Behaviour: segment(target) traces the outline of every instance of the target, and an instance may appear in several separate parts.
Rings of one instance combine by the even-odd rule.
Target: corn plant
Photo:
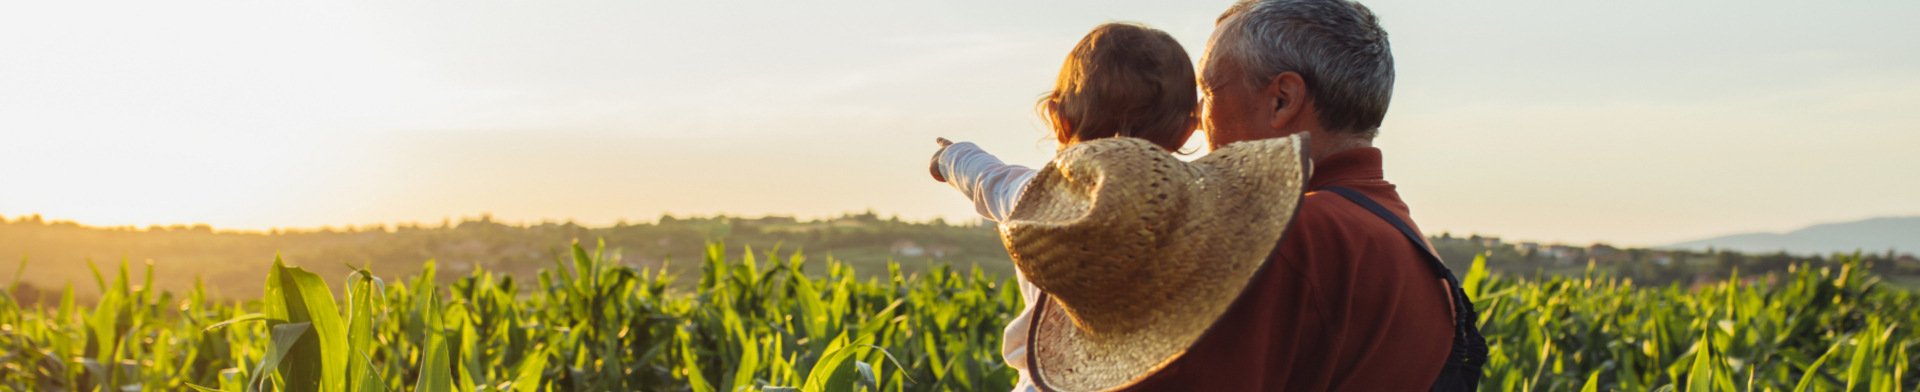
[[[1591,265],[1585,277],[1523,280],[1486,276],[1483,259],[1477,260],[1462,284],[1481,311],[1480,328],[1490,341],[1491,357],[1482,387],[1491,390],[1840,391],[1907,391],[1916,388],[1915,363],[1909,359],[1920,349],[1920,297],[1910,291],[1880,287],[1876,277],[1865,275],[1856,255],[1826,266],[1796,266],[1787,274],[1744,284],[1737,275],[1726,282],[1689,289],[1677,284],[1650,288],[1635,287],[1631,281],[1597,275]]]
[[[78,304],[69,285],[58,304],[23,304],[0,295],[0,391],[727,391],[1005,391],[1017,376],[1000,359],[1000,328],[1024,306],[1010,280],[941,265],[910,275],[891,262],[885,275],[858,280],[850,267],[831,258],[811,269],[801,252],[770,251],[728,255],[721,244],[708,244],[697,281],[679,285],[664,265],[657,270],[623,267],[604,249],[573,245],[534,277],[503,275],[481,269],[443,281],[431,260],[414,277],[390,282],[358,267],[332,285],[318,275],[275,259],[260,299],[235,301],[211,297],[201,285],[182,295],[153,290],[151,264],[138,282],[124,260],[114,274],[93,274],[102,295],[90,304]],[[1835,264],[1798,266],[1789,273],[1743,284],[1741,279],[1695,287],[1644,287],[1589,271],[1586,276],[1521,278],[1490,274],[1478,259],[1462,281],[1481,312],[1480,326],[1492,345],[1483,390],[1908,391],[1920,383],[1912,357],[1920,347],[1920,298],[1910,291],[1883,287],[1851,257]]]

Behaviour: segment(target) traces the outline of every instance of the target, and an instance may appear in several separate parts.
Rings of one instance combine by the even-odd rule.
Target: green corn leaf
[[[108,287],[103,275],[100,271],[95,263],[91,258],[87,258],[86,261],[94,279],[100,292],[105,293],[108,291]]]
[[[419,365],[419,377],[416,381],[415,392],[453,392],[453,383],[452,366],[445,336],[445,329],[440,316],[442,306],[437,298],[437,293],[429,291],[427,297],[415,299],[425,303],[427,308],[424,317],[426,338],[421,347],[423,351]]]
[[[347,293],[349,303],[347,355],[347,379],[350,391],[384,391],[386,386],[377,373],[371,358],[376,347],[372,320],[376,312],[379,301],[375,296],[377,292],[376,280],[367,270],[357,270],[349,276],[349,286]]]
[[[809,373],[805,384],[801,389],[807,392],[852,391],[859,376],[853,358],[863,347],[846,345],[844,333],[838,338],[836,338],[823,358],[817,362]]]
[[[872,366],[865,362],[855,360],[854,364],[858,374],[860,384],[870,391],[879,391],[878,381]]]
[[[825,351],[824,347],[833,332],[829,331],[829,319],[827,307],[820,299],[819,294],[810,280],[796,275],[793,285],[800,312],[798,316],[803,319],[802,324],[816,351]]]
[[[226,391],[215,389],[210,388],[188,383],[187,386],[197,391],[202,392],[239,392],[237,391]]]
[[[514,392],[537,392],[542,383],[542,373],[546,367],[547,353],[544,347],[539,347],[532,350],[532,354],[526,356],[517,369],[513,382]]]
[[[289,353],[303,340],[311,342],[312,338],[307,334],[311,329],[311,323],[305,322],[272,325],[270,334],[272,346],[257,366],[247,384],[250,391],[262,391],[267,389],[271,375],[280,370],[285,359],[289,357]]]
[[[154,267],[152,260],[148,259],[143,262],[145,267],[144,270],[143,284],[140,290],[139,303],[144,305],[149,304],[153,297],[155,288],[153,283]]]
[[[113,283],[113,289],[116,294],[124,298],[137,300],[137,298],[132,296],[131,284],[129,271],[128,260],[123,257],[119,266],[117,278]]]
[[[595,265],[595,261],[577,241],[571,246],[572,254],[575,262],[576,274],[580,277],[578,282],[584,291],[590,292],[592,288],[598,287],[600,279],[599,272]]]
[[[753,386],[753,376],[760,366],[758,362],[761,356],[758,343],[742,329],[736,336],[740,339],[743,348],[733,379],[726,386],[731,391],[736,391]]]
[[[239,316],[203,328],[203,331],[211,331],[233,324],[250,321],[265,320],[267,315],[259,313],[250,313]]]
[[[281,367],[289,391],[342,391],[346,389],[347,338],[346,327],[337,310],[330,291],[320,277],[303,269],[286,267],[277,257],[273,267],[269,272],[264,309],[268,319],[286,323],[310,323],[312,327],[310,334],[317,338],[310,344],[299,344],[286,354],[293,365]]]
[[[1477,301],[1482,297],[1481,287],[1487,279],[1488,273],[1485,266],[1486,262],[1486,254],[1476,255],[1468,272],[1462,280],[1461,284],[1464,292],[1469,295],[1471,300]]]
[[[675,335],[680,344],[681,358],[688,384],[694,392],[715,392],[715,388],[711,385],[699,367],[695,355],[688,342],[691,339],[686,329],[677,329]]]
[[[1846,385],[1845,390],[1850,391],[1855,390],[1856,386],[1861,384],[1865,375],[1867,362],[1873,347],[1872,341],[1876,336],[1875,329],[1876,325],[1869,325],[1869,328],[1854,336],[1853,354],[1846,375]]]
[[[91,337],[84,355],[90,359],[113,363],[112,356],[116,354],[121,341],[118,327],[123,321],[121,317],[125,299],[117,292],[106,292],[86,321],[88,328],[87,332]],[[107,367],[97,375],[103,378],[103,383],[109,385],[117,385],[117,367]]]
[[[1815,378],[1821,375],[1821,366],[1846,344],[1845,339],[1840,339],[1826,352],[1805,369],[1804,373],[1800,380],[1794,389],[1794,392],[1805,392]]]
[[[457,322],[461,327],[456,338],[449,341],[457,343],[452,350],[458,361],[455,367],[455,385],[462,391],[476,391],[478,385],[487,385],[486,375],[482,363],[484,356],[484,348],[478,340],[478,331],[472,321],[470,313],[460,312],[468,316]]]

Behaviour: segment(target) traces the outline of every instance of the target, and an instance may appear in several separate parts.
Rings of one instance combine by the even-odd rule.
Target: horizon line
[[[302,227],[270,227],[266,229],[231,228],[223,229],[204,222],[139,225],[98,225],[64,219],[49,219],[38,213],[23,214],[10,218],[5,214],[0,214],[0,224],[11,224],[35,220],[43,225],[70,225],[85,229],[146,233],[201,229],[212,234],[255,235],[296,234],[331,232],[375,232],[396,233],[400,228],[419,229],[455,228],[464,223],[491,223],[520,228],[570,224],[591,230],[616,228],[631,225],[659,225],[663,218],[695,220],[728,218],[758,220],[773,218],[793,219],[796,224],[828,222],[870,214],[879,220],[931,226],[937,221],[947,225],[964,227],[985,225],[990,219],[982,217],[954,222],[938,216],[922,220],[901,219],[898,213],[883,215],[870,208],[863,211],[845,211],[838,215],[801,217],[797,214],[770,213],[758,215],[720,213],[680,215],[669,213],[647,220],[616,219],[613,224],[593,225],[579,223],[575,218],[508,221],[494,219],[491,212],[460,216],[457,221],[451,216],[443,217],[438,225],[421,221],[383,222],[354,225],[326,225]],[[1450,230],[1436,233],[1421,233],[1427,237],[1438,238],[1444,236],[1461,239],[1477,237],[1515,244],[1534,243],[1544,246],[1553,245],[1578,245],[1569,242],[1529,240],[1511,241],[1502,236],[1483,233],[1454,234]],[[1695,239],[1660,245],[1622,245],[1609,241],[1595,241],[1585,246],[1599,245],[1630,248],[1665,249],[1677,244],[1701,240]],[[1850,221],[1813,224],[1809,226],[1883,218],[1906,218],[1910,216],[1877,216]],[[1756,231],[1728,235],[1751,234],[1782,234]]]

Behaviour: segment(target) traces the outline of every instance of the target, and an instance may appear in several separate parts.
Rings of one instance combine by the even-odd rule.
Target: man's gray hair
[[[1350,0],[1242,0],[1220,16],[1212,47],[1221,53],[1209,53],[1204,76],[1210,83],[1236,81],[1264,89],[1278,74],[1293,71],[1301,75],[1316,105],[1322,125],[1329,131],[1345,132],[1367,138],[1376,134],[1389,105],[1395,74],[1387,32],[1379,25],[1377,17],[1365,6]],[[1233,60],[1245,74],[1241,75],[1218,75],[1215,65],[1222,58]]]

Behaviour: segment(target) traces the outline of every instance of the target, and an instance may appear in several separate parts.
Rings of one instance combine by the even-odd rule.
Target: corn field
[[[675,275],[615,265],[603,251],[578,246],[530,283],[479,269],[442,286],[431,261],[412,280],[388,282],[360,268],[331,285],[319,275],[275,261],[262,299],[236,302],[211,299],[202,286],[182,295],[151,290],[152,265],[137,283],[123,262],[115,275],[94,273],[102,294],[94,304],[77,304],[70,286],[56,307],[0,299],[0,391],[1006,391],[1017,376],[999,360],[1000,328],[1023,307],[1012,281],[940,266],[906,276],[892,263],[886,276],[857,281],[851,268],[828,258],[824,274],[802,274],[805,256],[775,251],[731,257],[712,243],[696,285],[674,285]],[[1697,288],[1633,286],[1631,282],[1596,275],[1523,279],[1488,274],[1477,261],[1462,281],[1474,299],[1493,354],[1482,387],[1487,390],[1907,391],[1920,382],[1910,356],[1920,348],[1920,308],[1914,292],[1880,286],[1850,258],[1836,264],[1798,267],[1789,274],[1742,285],[1739,279]]]

